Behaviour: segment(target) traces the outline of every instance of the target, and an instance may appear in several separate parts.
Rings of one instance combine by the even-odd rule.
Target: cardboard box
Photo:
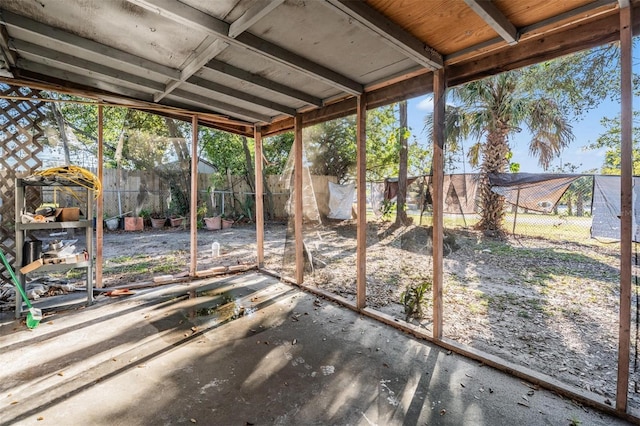
[[[68,207],[66,208],[60,208],[56,209],[56,222],[79,221],[80,209],[76,207]]]

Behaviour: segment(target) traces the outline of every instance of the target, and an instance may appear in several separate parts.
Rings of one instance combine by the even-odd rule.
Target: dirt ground
[[[444,335],[448,338],[495,355],[594,393],[613,403],[615,396],[619,293],[619,252],[617,244],[603,244],[589,240],[580,243],[533,238],[497,240],[469,230],[457,230],[446,233],[444,292]],[[423,317],[407,317],[401,301],[402,293],[416,284],[432,282],[431,228],[415,226],[397,228],[387,223],[370,223],[367,232],[367,306],[431,330],[431,291],[424,296]],[[152,275],[172,274],[187,271],[189,263],[189,233],[187,228],[104,233],[104,281],[107,286],[124,285],[134,281],[149,280]],[[313,261],[307,265],[304,282],[355,300],[355,283],[356,229],[354,223],[343,222],[322,226],[305,227],[305,246]],[[200,231],[198,235],[198,269],[255,263],[255,228],[247,225],[219,231]],[[291,246],[285,223],[267,224],[265,231],[265,263],[267,268],[286,273],[291,270],[291,259],[284,255]],[[632,371],[630,387],[630,406],[640,409],[640,399],[633,389],[640,377]],[[212,257],[211,245],[215,241],[221,245],[220,257]],[[633,370],[635,350],[632,344],[631,357]]]

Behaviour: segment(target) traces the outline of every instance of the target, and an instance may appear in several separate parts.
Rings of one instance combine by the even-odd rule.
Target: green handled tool
[[[33,329],[38,325],[42,318],[42,311],[39,309],[33,307],[30,302],[22,287],[18,281],[13,269],[9,264],[5,257],[1,249],[0,252],[0,257],[5,267],[10,274],[16,288],[20,293],[28,308],[29,308],[29,312],[26,319],[26,324],[29,329]]]

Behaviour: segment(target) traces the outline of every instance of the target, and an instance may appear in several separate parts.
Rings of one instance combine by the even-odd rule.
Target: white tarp
[[[329,192],[329,211],[328,218],[335,219],[346,220],[351,219],[352,207],[355,191],[355,185],[353,184],[340,185],[332,182],[328,182]]]
[[[602,237],[616,239],[620,239],[621,230],[620,225],[621,198],[620,194],[621,188],[621,180],[620,176],[594,176],[594,183],[592,213],[592,220],[591,237]],[[633,177],[632,207],[632,240],[635,242],[640,242],[640,177]]]

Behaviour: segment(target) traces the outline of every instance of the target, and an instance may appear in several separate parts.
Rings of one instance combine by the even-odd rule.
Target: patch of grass
[[[107,260],[108,262],[115,263],[127,263],[133,260],[135,258],[132,256],[118,256],[120,257],[116,257],[108,259]]]
[[[468,306],[468,311],[472,314],[474,315],[487,314],[488,310],[489,302],[486,300],[479,300],[481,301],[470,303]]]

